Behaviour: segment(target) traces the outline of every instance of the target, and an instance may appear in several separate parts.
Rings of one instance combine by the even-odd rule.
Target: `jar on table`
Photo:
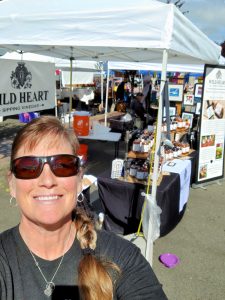
[[[186,147],[185,143],[183,143],[181,144],[182,154],[185,154],[186,152]]]
[[[136,177],[137,169],[137,165],[135,164],[131,164],[129,172],[130,176],[135,177]]]
[[[150,149],[150,145],[149,141],[144,141],[143,143],[142,141],[141,148],[141,152],[146,153],[148,153]]]
[[[190,149],[190,147],[189,143],[187,143],[185,144],[186,148],[186,153],[189,153]]]
[[[132,150],[135,152],[140,152],[141,150],[140,139],[135,140],[133,141]]]
[[[180,117],[177,122],[177,126],[179,130],[180,129],[183,127],[183,121]]]
[[[171,148],[169,151],[169,160],[172,160],[173,158],[173,150]]]
[[[150,138],[150,148],[152,148],[154,144],[154,138],[153,134]]]
[[[172,151],[173,149],[173,157],[176,158],[178,157],[178,151],[177,147],[173,147]]]
[[[175,121],[173,121],[173,130],[176,130],[177,128],[177,122]]]
[[[181,156],[182,154],[182,148],[179,143],[178,150],[178,156]]]
[[[144,178],[145,179],[149,178],[148,177],[149,171],[149,163],[148,165],[147,161],[143,164]]]
[[[169,150],[165,150],[164,153],[165,153],[164,158],[165,156],[165,161],[168,161],[170,158],[170,151]]]
[[[136,179],[140,180],[144,180],[145,178],[145,169],[142,167],[138,167],[137,170],[136,175]]]

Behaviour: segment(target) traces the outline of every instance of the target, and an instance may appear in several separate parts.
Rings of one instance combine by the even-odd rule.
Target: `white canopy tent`
[[[41,1],[18,0],[8,0],[0,2],[0,28],[1,32],[0,47],[6,51],[15,50],[20,50],[70,59],[72,57],[78,60],[151,62],[161,62],[164,48],[169,50],[169,63],[217,63],[220,55],[220,47],[214,43],[194,25],[172,4],[168,5],[157,1],[141,0],[139,2],[132,0],[105,2],[103,7],[101,0],[94,1],[89,0],[77,2],[70,0],[61,1],[57,0],[49,0],[43,5]]]
[[[125,62],[108,62],[108,68],[111,70],[133,70],[158,71],[162,71],[162,64],[160,63],[145,63]],[[167,71],[170,72],[176,72],[195,73],[203,73],[204,71],[204,64],[167,64]]]
[[[19,50],[69,59],[84,60],[141,62],[162,63],[161,91],[163,89],[166,78],[167,63],[181,63],[202,64],[207,63],[218,64],[221,48],[214,43],[184,16],[174,5],[148,0],[140,0],[106,1],[103,6],[101,0],[89,0],[76,2],[72,0],[48,0],[44,4],[40,1],[20,0],[5,0],[0,3],[0,51]],[[159,157],[155,154],[152,190],[152,198],[156,198],[157,178]],[[160,132],[162,116],[161,101],[161,96],[159,102],[156,149],[157,154],[160,146]],[[147,238],[146,258],[150,261],[152,260],[152,242]]]

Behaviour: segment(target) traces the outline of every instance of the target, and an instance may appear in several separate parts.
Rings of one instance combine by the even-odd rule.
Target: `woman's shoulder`
[[[1,252],[2,248],[8,247],[6,248],[10,247],[13,240],[13,236],[14,237],[16,233],[17,235],[18,227],[18,226],[11,228],[4,231],[0,233],[0,250]]]
[[[98,231],[97,247],[97,251],[99,251],[101,255],[110,257],[114,260],[118,260],[116,259],[121,258],[124,256],[128,257],[128,253],[132,256],[141,255],[141,251],[138,247],[128,240],[111,232],[103,230]]]
[[[103,229],[98,231],[97,230],[98,238],[101,242],[112,243],[116,245],[118,244],[123,246],[126,247],[132,245],[134,246],[131,242],[127,240],[123,237],[114,233],[114,232],[107,231]]]

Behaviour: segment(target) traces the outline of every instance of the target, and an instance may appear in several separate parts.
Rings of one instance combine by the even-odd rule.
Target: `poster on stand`
[[[34,112],[52,108],[55,107],[56,99],[55,64],[51,63],[20,60],[0,59],[0,66],[1,70],[4,70],[4,74],[0,80],[0,116],[8,116],[28,112]]]
[[[204,72],[204,79],[202,99],[201,112],[199,149],[198,154],[199,155],[198,160],[197,174],[196,183],[201,183],[214,180],[219,179],[224,177],[224,152],[225,130],[225,66],[205,65]]]

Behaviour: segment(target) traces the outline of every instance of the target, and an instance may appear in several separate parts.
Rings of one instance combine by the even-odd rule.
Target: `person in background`
[[[78,210],[76,206],[78,196],[82,189],[80,163],[77,155],[78,143],[77,139],[73,132],[65,128],[58,118],[50,116],[41,116],[27,124],[17,133],[12,146],[10,169],[8,176],[11,197],[15,199],[21,214],[21,219],[18,225],[0,234],[0,299],[4,300],[41,299],[61,299],[109,300],[116,299],[132,300],[139,299],[167,299],[159,282],[149,264],[141,254],[139,249],[130,242],[109,232],[101,230],[97,231],[93,223],[84,212]]]
[[[116,92],[116,100],[119,101],[123,101],[128,104],[129,104],[129,100],[130,84],[128,82],[128,78],[125,77],[123,81],[118,85]]]
[[[144,107],[149,114],[150,105],[151,103],[152,89],[152,81],[150,76],[145,76],[143,80],[144,87],[143,88],[143,98],[142,102]]]
[[[147,113],[145,109],[143,104],[145,99],[143,93],[137,93],[135,97],[131,103],[131,108],[135,116],[139,117],[143,123],[143,128],[147,127],[146,126],[146,113]]]

